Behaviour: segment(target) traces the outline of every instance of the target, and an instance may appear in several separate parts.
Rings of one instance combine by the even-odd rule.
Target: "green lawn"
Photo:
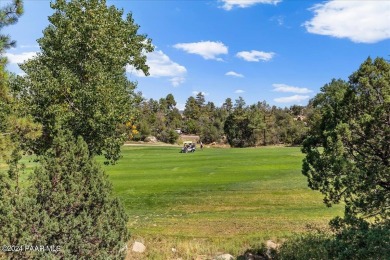
[[[148,244],[165,243],[168,250],[173,243],[179,248],[182,243],[190,255],[202,247],[204,251],[196,253],[209,253],[213,250],[228,250],[232,253],[265,239],[273,239],[280,240],[296,232],[304,231],[307,224],[326,225],[332,217],[342,214],[341,207],[327,208],[322,202],[322,195],[307,188],[307,180],[301,173],[302,154],[300,148],[278,147],[235,149],[206,149],[189,154],[179,154],[179,147],[149,146],[123,146],[123,157],[116,166],[104,166],[112,181],[115,195],[119,197],[124,205],[129,216],[129,227],[134,238],[143,239]],[[149,251],[149,258],[154,255]]]

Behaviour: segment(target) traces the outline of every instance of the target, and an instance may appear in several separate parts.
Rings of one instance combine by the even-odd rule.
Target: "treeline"
[[[138,105],[139,115],[136,121],[137,133],[132,136],[133,140],[143,141],[150,136],[154,136],[160,141],[168,143],[176,143],[179,138],[179,133],[199,135],[200,139],[203,143],[228,143],[233,147],[246,147],[264,145],[286,144],[293,145],[301,144],[306,135],[307,129],[305,121],[306,116],[309,112],[309,108],[303,106],[295,105],[288,108],[280,108],[275,106],[271,106],[265,101],[250,105],[246,105],[244,98],[240,97],[233,102],[231,98],[227,98],[223,104],[219,107],[212,102],[206,101],[204,95],[200,92],[195,97],[191,96],[187,99],[184,111],[180,111],[176,107],[176,102],[173,95],[169,94],[164,98],[157,100],[152,99],[146,100],[142,100]]]

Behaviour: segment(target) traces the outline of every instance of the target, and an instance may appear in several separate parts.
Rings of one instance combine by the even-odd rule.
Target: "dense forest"
[[[271,106],[264,101],[247,106],[242,96],[233,102],[231,98],[226,98],[225,102],[219,108],[212,102],[207,102],[204,95],[200,92],[195,97],[191,96],[187,99],[184,111],[179,111],[176,107],[176,102],[173,94],[168,94],[166,97],[159,100],[150,99],[141,101],[137,104],[139,113],[136,120],[135,125],[137,131],[132,136],[133,140],[143,141],[150,136],[154,136],[160,141],[173,144],[179,141],[179,133],[199,135],[200,141],[204,143],[228,143],[233,147],[248,147],[252,146],[281,144],[296,145],[301,144],[307,132],[307,124],[306,119],[308,114],[310,114],[310,106],[304,107],[305,106],[294,105],[288,108],[280,108],[275,106]]]

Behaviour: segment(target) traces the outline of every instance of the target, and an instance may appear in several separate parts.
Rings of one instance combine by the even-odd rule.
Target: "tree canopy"
[[[318,95],[311,101],[314,111],[309,122],[311,130],[303,144],[303,151],[306,155],[303,164],[303,173],[308,179],[311,188],[322,192],[325,196],[324,201],[328,206],[341,201],[345,202],[345,211],[346,217],[369,219],[375,218],[379,222],[390,218],[390,64],[382,58],[373,59],[369,58],[361,64],[359,69],[350,76],[349,81],[335,80],[323,87]]]
[[[114,162],[120,157],[120,147],[126,138],[126,125],[131,125],[134,116],[135,84],[127,79],[125,70],[127,65],[131,65],[148,75],[148,70],[145,53],[154,50],[150,39],[145,35],[138,34],[139,27],[134,21],[130,13],[123,19],[123,11],[112,6],[108,7],[105,0],[76,0],[72,1],[58,0],[50,4],[55,11],[53,15],[49,17],[50,24],[43,32],[43,37],[38,40],[41,50],[38,55],[21,66],[26,75],[19,79],[18,86],[22,100],[29,108],[34,119],[43,125],[43,135],[33,146],[35,152],[40,155],[51,145],[52,141],[59,129],[71,131],[75,137],[82,136],[87,144],[92,155],[104,154],[109,161]]]
[[[23,4],[22,0],[13,0],[13,1],[0,9],[0,31],[6,26],[8,26],[16,23],[23,12]],[[5,50],[15,46],[16,45],[16,41],[10,39],[9,35],[4,35],[0,34],[0,55],[2,55]]]
[[[13,24],[17,22],[18,18],[23,12],[23,6],[21,0],[14,0],[13,3],[0,8],[0,130],[1,132],[5,131],[7,118],[10,109],[8,104],[10,101],[10,96],[8,88],[8,74],[5,69],[5,66],[7,62],[7,58],[4,56],[4,52],[11,47],[15,46],[16,42],[11,40],[9,36],[1,34],[1,30],[6,26]]]

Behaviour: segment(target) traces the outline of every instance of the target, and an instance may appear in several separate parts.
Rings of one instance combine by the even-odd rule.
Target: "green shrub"
[[[327,248],[327,244],[330,238],[330,236],[324,232],[309,232],[309,233],[297,236],[290,239],[281,245],[278,255],[276,259],[287,260],[293,260],[316,259],[329,259]]]
[[[290,239],[282,245],[277,255],[274,259],[298,260],[299,259],[343,259],[347,260],[352,259],[390,259],[390,221],[381,224],[371,225],[364,221],[353,225],[339,227],[339,230],[332,234],[322,231],[314,232],[312,231],[302,235],[298,235]]]
[[[329,243],[327,247],[331,259],[390,259],[390,221],[385,222],[385,223],[373,225],[368,225],[368,223],[362,222],[357,226],[346,227],[337,232],[334,238]]]
[[[157,135],[158,140],[162,141],[163,142],[173,144],[178,140],[179,136],[179,134],[175,131],[171,129],[168,129],[161,132],[161,133]]]

